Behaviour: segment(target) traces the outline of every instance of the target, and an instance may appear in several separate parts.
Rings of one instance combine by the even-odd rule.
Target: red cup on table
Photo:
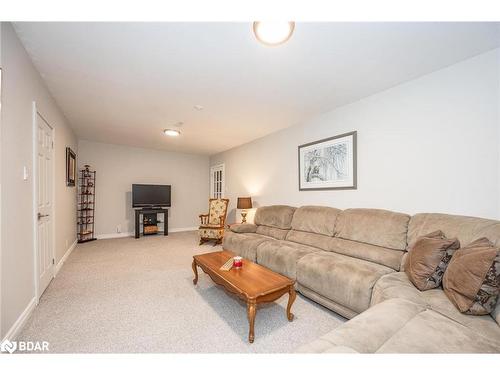
[[[235,256],[233,259],[233,266],[235,269],[239,269],[242,268],[242,257],[240,256]]]

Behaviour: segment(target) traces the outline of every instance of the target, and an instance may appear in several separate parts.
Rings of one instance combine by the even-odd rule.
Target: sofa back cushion
[[[401,260],[406,251],[392,249],[360,242],[342,239],[343,238],[334,237],[326,250],[350,256],[356,258],[365,260],[392,268],[397,271],[400,269]]]
[[[291,229],[291,223],[295,209],[294,207],[282,205],[272,205],[258,208],[255,214],[254,223],[259,226],[263,225],[280,229],[287,230]]]
[[[272,237],[279,240],[284,240],[286,237],[289,230],[277,228],[275,227],[264,225],[258,225],[255,233],[267,236]]]
[[[460,242],[462,248],[479,238],[484,237],[488,238],[496,247],[500,246],[500,221],[481,218],[434,213],[422,213],[412,216],[408,229],[408,248],[409,250],[419,237],[431,232],[438,230],[442,231],[447,238],[457,238]]]
[[[369,244],[397,250],[405,250],[407,242],[407,232],[410,216],[406,214],[377,209],[365,209],[360,208],[356,209],[348,209],[341,212],[337,219],[335,229],[335,236],[340,238]]]
[[[308,232],[325,235],[330,237],[334,235],[335,222],[336,222],[338,216],[342,211],[336,208],[320,206],[302,206],[295,210],[291,224],[291,229],[299,231]]]
[[[310,232],[306,232],[292,229],[287,233],[286,240],[313,247],[320,249],[329,251],[331,249],[334,238],[330,236]]]

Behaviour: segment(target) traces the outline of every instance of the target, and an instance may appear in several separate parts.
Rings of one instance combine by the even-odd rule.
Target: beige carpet
[[[43,295],[39,304],[18,339],[49,341],[51,352],[235,352],[243,353],[258,352],[293,352],[295,348],[311,341],[342,323],[345,319],[298,294],[292,309],[296,319],[291,323],[284,317],[288,296],[283,296],[275,303],[264,305],[258,309],[255,328],[256,338],[253,344],[247,343],[248,327],[245,303],[213,283],[211,279],[200,270],[200,278],[197,287],[192,284],[193,273],[191,267],[192,255],[221,249],[210,245],[197,246],[197,232],[174,233],[167,237],[157,236],[138,239],[130,238],[104,240],[78,245]]]

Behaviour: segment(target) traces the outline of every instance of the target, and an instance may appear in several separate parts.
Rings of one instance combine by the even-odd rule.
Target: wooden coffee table
[[[198,281],[198,275],[197,266],[207,273],[216,284],[221,285],[228,291],[236,294],[247,302],[247,312],[249,324],[249,342],[253,344],[254,338],[254,325],[257,305],[266,302],[273,302],[288,292],[289,296],[286,314],[288,320],[292,321],[294,317],[290,310],[293,303],[296,297],[296,293],[294,287],[294,281],[253,262],[243,258],[243,265],[241,269],[235,269],[233,268],[229,271],[223,271],[219,269],[228,259],[236,255],[229,251],[218,251],[194,256],[192,266],[195,276],[193,283],[196,285]]]

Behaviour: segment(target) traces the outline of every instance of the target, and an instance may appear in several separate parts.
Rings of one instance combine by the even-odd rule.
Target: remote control
[[[219,270],[228,271],[232,268],[233,264],[233,257],[229,258],[227,262],[219,268],[221,269]]]

